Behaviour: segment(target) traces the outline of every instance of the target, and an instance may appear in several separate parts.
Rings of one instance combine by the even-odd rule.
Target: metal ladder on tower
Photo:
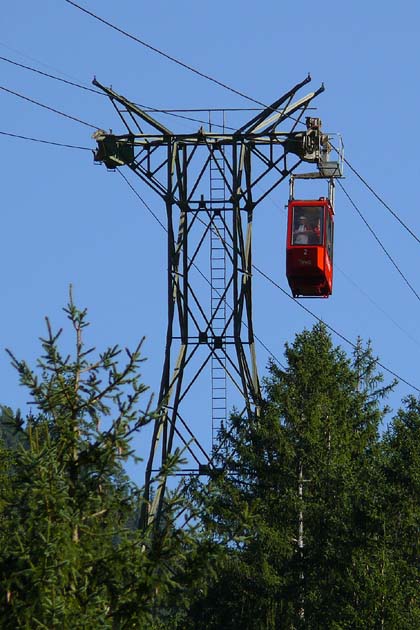
[[[226,308],[225,292],[226,288],[226,249],[225,245],[226,227],[225,221],[226,205],[226,187],[224,178],[225,168],[225,161],[222,152],[214,150],[210,164],[210,202],[211,212],[210,247],[211,295],[211,315],[213,340],[213,351],[211,359],[211,387],[212,409],[212,444],[215,445],[219,433],[227,418],[227,381],[225,344]],[[218,130],[225,134],[225,112],[221,110],[221,122],[218,126]],[[209,130],[212,131],[212,123],[211,116],[213,112],[209,112]]]

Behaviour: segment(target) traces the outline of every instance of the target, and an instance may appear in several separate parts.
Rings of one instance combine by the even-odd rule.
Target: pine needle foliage
[[[234,415],[220,437],[218,470],[208,486],[197,490],[196,499],[202,506],[204,528],[209,538],[224,547],[224,559],[206,595],[197,598],[190,611],[190,628],[209,630],[264,630],[384,628],[384,599],[389,591],[389,579],[383,575],[383,535],[384,493],[380,428],[387,411],[384,401],[394,384],[384,384],[370,346],[358,341],[352,357],[334,345],[324,325],[318,323],[313,329],[303,331],[285,348],[286,370],[270,362],[268,377],[265,381],[266,399],[260,416],[250,420]]]
[[[0,625],[4,630],[29,629],[67,630],[106,628],[117,630],[128,628],[152,630],[159,627],[160,614],[173,592],[181,590],[183,567],[194,546],[191,536],[175,526],[140,530],[137,524],[144,493],[125,475],[124,466],[134,455],[130,440],[156,417],[139,374],[142,342],[132,351],[114,346],[99,354],[85,346],[85,332],[88,325],[86,311],[77,309],[71,296],[65,311],[74,333],[74,352],[64,356],[60,349],[62,331],[55,332],[46,319],[47,335],[41,339],[42,355],[35,370],[9,352],[23,386],[29,391],[33,411],[24,421],[7,409],[7,436],[17,434],[21,437],[13,443],[3,438],[0,442]],[[165,502],[168,522],[173,520],[172,514],[184,506],[179,497],[168,495]],[[179,455],[175,456],[166,469],[165,475],[176,466]]]
[[[387,594],[382,603],[382,615],[386,626],[407,630],[420,627],[420,400],[410,396],[403,400],[404,404],[393,420],[384,437],[384,448],[382,470],[384,482],[383,505],[383,549],[381,561],[383,578],[388,586]]]

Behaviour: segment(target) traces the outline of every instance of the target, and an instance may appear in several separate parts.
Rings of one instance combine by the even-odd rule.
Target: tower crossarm
[[[297,84],[285,94],[275,101],[252,119],[240,127],[236,132],[239,136],[240,134],[253,133],[257,128],[262,127],[266,124],[267,118],[273,114],[277,114],[278,118],[283,115],[283,112],[286,111],[295,95],[304,85],[305,85],[312,80],[309,74],[303,81]],[[287,103],[283,110],[284,111],[278,111],[281,106],[286,103]],[[284,114],[285,118],[289,114]]]
[[[297,126],[312,100],[326,89],[322,85],[318,90],[311,92],[304,97],[280,110],[274,107],[274,104],[266,110],[266,115],[262,121],[248,130],[248,133],[258,134],[263,133],[269,133],[273,130],[285,120],[300,110],[299,116],[295,121],[295,127]],[[268,116],[272,111],[276,112]]]
[[[101,84],[95,79],[91,82],[106,94],[108,95],[111,101],[120,103],[127,111],[137,115],[142,119],[164,135],[169,136],[173,135],[171,131],[159,122],[157,121],[142,109],[134,103],[125,98],[124,96],[120,95],[111,89]]]

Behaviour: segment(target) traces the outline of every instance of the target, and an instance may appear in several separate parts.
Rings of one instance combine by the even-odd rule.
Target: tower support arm
[[[146,122],[155,128],[165,136],[172,136],[174,133],[164,126],[136,105],[124,97],[115,92],[110,88],[105,87],[95,79],[91,83],[103,91],[113,100],[117,101],[128,110],[136,114]]]
[[[289,117],[300,109],[304,108],[306,109],[311,101],[326,89],[322,84],[319,89],[313,92],[311,92],[283,110],[276,112],[269,118],[251,130],[254,133],[268,132],[268,127],[274,128],[280,124],[284,119]]]
[[[276,112],[280,106],[288,100],[290,101],[296,93],[305,85],[311,81],[310,74],[301,82],[297,84],[286,93],[279,98],[252,119],[246,123],[233,134],[235,135],[239,135],[243,133],[250,133],[254,132],[256,128],[265,126],[267,117]],[[277,112],[278,117],[282,112]]]

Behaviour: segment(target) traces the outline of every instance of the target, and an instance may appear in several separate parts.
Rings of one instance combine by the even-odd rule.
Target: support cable
[[[167,232],[167,228],[137,191],[131,183],[122,172],[120,169],[116,169],[117,171],[125,181],[132,191],[148,211],[159,224],[165,232]],[[276,356],[262,341],[254,332],[254,337],[259,343],[267,352],[276,363],[283,369],[285,369],[284,365],[281,362]],[[207,283],[211,286],[210,280],[206,277],[204,273],[193,263],[196,270]],[[227,306],[233,311],[232,307],[226,302]],[[199,217],[199,221],[204,222],[200,219]],[[228,245],[226,242],[225,244],[227,247]],[[242,324],[246,326],[245,322]]]
[[[87,91],[103,96],[107,96],[102,92],[90,87],[85,86],[79,83],[73,82],[57,76],[37,69],[31,66],[28,66],[15,61],[3,56],[0,56],[0,60],[16,66],[30,71],[43,76],[66,84]]]
[[[373,188],[360,174],[348,161],[349,160],[344,159],[345,163],[350,169],[366,187],[374,196],[391,214],[414,239],[420,244],[420,239],[406,224],[397,214],[379,195]]]
[[[224,83],[219,81],[213,77],[204,73],[185,63],[129,33],[81,6],[70,0],[63,0],[116,31],[158,54],[194,73],[247,100],[266,108],[268,106],[260,101],[251,97],[244,93]],[[347,159],[343,161],[371,192],[377,199],[409,233],[420,245],[420,240],[415,234],[398,216],[392,209],[375,191],[353,166],[349,163]]]
[[[276,282],[260,269],[253,264],[254,269],[267,280],[283,293],[296,304],[320,323],[324,325],[332,332],[348,344],[355,349],[357,349],[356,343],[354,343],[339,332],[329,324],[319,317],[299,301],[294,298]],[[387,372],[420,394],[420,388],[414,385],[383,364],[378,360],[373,361]]]
[[[64,72],[60,69],[58,69],[54,66],[49,65],[30,55],[21,50],[11,47],[0,40],[0,48],[5,48],[10,51],[18,55],[38,64],[44,68],[58,72],[69,79],[76,81],[78,80],[77,78]]]
[[[299,302],[261,270],[253,263],[252,267],[283,292],[298,305],[320,322],[324,323],[332,332],[356,349],[356,345],[324,321],[318,317],[309,309]],[[380,245],[404,279],[419,300],[420,297],[399,269],[378,238],[359,211],[356,206],[354,206],[357,211]],[[410,383],[382,364],[378,361],[376,361],[379,366],[403,382],[420,393],[420,389]],[[273,356],[278,364],[284,369],[285,368],[271,352],[262,344],[265,349]],[[339,183],[346,195],[348,196],[342,185],[339,180]],[[257,340],[262,343],[258,338],[254,335]],[[353,203],[349,197],[350,201]]]
[[[338,337],[355,349],[357,349],[356,344],[346,337],[332,326],[320,318],[307,307],[293,297],[276,282],[254,264],[251,266],[261,275],[283,293],[297,305],[309,314],[309,315],[320,323],[322,323],[332,332]],[[394,371],[386,366],[378,360],[374,360],[378,365],[387,372],[416,391],[420,393],[420,388],[419,388],[400,376]],[[118,171],[142,203],[166,232],[166,228],[143,199],[120,171]],[[254,335],[258,342],[262,344],[265,349],[269,352],[272,357],[284,370],[285,368],[277,358],[261,341],[256,335]],[[199,272],[206,281],[209,282],[205,275],[197,268]]]
[[[420,296],[406,277],[392,257],[386,249],[377,235],[365,218],[340,181],[338,179],[338,184],[348,199],[351,204],[358,214],[368,229],[383,251],[394,267],[407,285],[414,294],[420,302]]]
[[[92,151],[92,149],[88,147],[84,147],[80,146],[67,144],[31,137],[21,135],[2,131],[0,131],[0,135],[36,142],[50,145],[68,148],[81,150]]]
[[[137,191],[128,179],[121,170],[117,168],[116,171],[120,175],[136,196],[161,227],[166,233],[168,231],[166,227],[163,223]]]
[[[61,111],[39,102],[33,99],[0,85],[0,90],[2,90],[38,106],[53,112],[59,115],[94,129],[100,129],[100,127],[89,123],[78,118],[65,113]]]
[[[0,60],[43,76],[83,90],[91,92],[100,96],[108,98],[103,92],[73,81],[66,80],[50,73],[47,73],[31,66],[25,65],[0,55]],[[181,114],[176,110],[159,109],[136,102],[134,103],[145,111],[150,111],[156,113],[160,113],[192,122],[195,122],[203,125],[207,124],[207,121],[200,119],[187,116]],[[235,127],[225,127],[228,129],[234,131]],[[193,111],[198,111],[196,110],[179,110],[184,112]],[[215,124],[214,126],[223,127],[220,125]],[[202,111],[208,111],[207,109]]]
[[[296,300],[285,290],[260,269],[253,264],[253,268],[281,291],[296,304],[318,321],[323,323],[336,335],[354,348],[356,348],[356,345],[323,320],[322,320],[309,309],[300,302]],[[86,147],[82,147],[53,142],[0,131],[1,135],[13,137],[36,142],[69,148],[83,150],[92,150]],[[167,229],[150,207],[139,194],[121,171],[117,169],[117,171],[148,211],[166,232]],[[372,229],[360,213],[356,206],[354,206],[369,229],[399,272],[418,298],[420,297],[417,293],[411,286],[378,239]],[[377,364],[383,369],[416,391],[420,393],[420,388],[418,388],[378,361]],[[260,344],[279,365],[284,369],[284,367],[280,361],[268,347],[264,344],[260,338],[254,335],[256,339]],[[206,282],[210,282],[206,276],[197,268],[196,268]],[[340,183],[340,185],[347,196],[348,195]],[[349,196],[350,201],[354,205],[352,201]]]
[[[192,72],[256,104],[266,107],[264,103],[253,98],[209,76],[182,62],[114,25],[70,0],[63,0],[120,33]],[[379,201],[410,234],[420,245],[420,240],[414,233],[383,200],[349,162],[345,159],[344,161],[354,173]],[[41,103],[0,85],[0,89],[55,113],[95,129],[101,128],[91,124]],[[291,296],[279,285],[253,264],[253,268],[318,321],[323,321],[306,307]],[[372,230],[358,209],[354,206],[367,226],[400,274],[420,301],[420,297],[399,269]],[[420,392],[420,390],[377,360],[379,366],[415,390]],[[356,345],[328,324],[324,323],[331,331],[355,349]],[[53,76],[16,63],[16,64],[53,78],[58,78]],[[83,89],[88,89],[78,84],[60,79],[64,82]],[[278,359],[263,344],[263,346],[279,364]],[[84,147],[77,147],[69,145],[62,145],[71,148],[87,149]],[[137,196],[145,203],[127,180],[126,180]],[[166,229],[157,217],[152,213],[156,220]],[[44,142],[36,139],[21,137],[25,139]],[[3,132],[4,135],[14,135]],[[348,195],[340,183],[347,197]],[[353,201],[349,198],[353,206]],[[262,342],[255,336],[260,343]],[[51,144],[60,144],[47,142]]]
[[[413,237],[416,242],[420,244],[420,239],[414,232],[382,198],[366,180],[346,158],[342,158],[344,162],[356,176],[373,195],[377,199],[381,205],[383,205],[405,230]],[[340,150],[331,143],[330,143],[333,150],[340,156]],[[343,186],[340,184],[341,188]]]
[[[364,298],[368,301],[379,311],[387,318],[403,333],[410,339],[415,343],[420,346],[420,341],[415,338],[409,331],[405,329],[386,311],[382,307],[382,306],[372,299],[371,295],[360,287],[356,282],[335,263],[334,264],[335,268],[353,287],[359,291]]]
[[[73,82],[24,64],[23,64],[0,55],[0,60],[32,72],[80,89],[94,93],[101,96],[107,96],[102,92],[90,87],[85,86],[80,83]],[[343,159],[345,163],[356,176],[375,197],[391,214],[414,239],[420,244],[420,240],[416,235],[397,214],[380,196],[347,159]],[[182,115],[171,111],[158,109],[141,104],[135,103],[140,107],[151,112],[161,113],[201,124],[206,124],[206,121]],[[361,215],[362,220],[366,223],[368,229],[372,231],[370,227]],[[332,145],[332,147],[338,154],[338,149]],[[348,196],[340,182],[339,182],[344,192]],[[225,127],[232,130],[235,128]],[[350,198],[349,199],[353,206],[354,205]],[[396,266],[392,259],[390,258],[394,265]],[[70,146],[70,148],[80,148],[74,147]],[[359,209],[355,208],[358,213]],[[389,256],[387,252],[385,251],[386,255]],[[37,104],[42,106],[39,102]],[[26,98],[21,95],[17,95]]]
[[[144,41],[124,30],[116,26],[110,22],[81,6],[71,0],[64,0],[64,1],[92,17],[112,29],[169,60],[197,75],[249,101],[259,105],[267,109],[267,105],[260,101],[255,99],[240,91],[212,77],[181,61],[150,44]]]

